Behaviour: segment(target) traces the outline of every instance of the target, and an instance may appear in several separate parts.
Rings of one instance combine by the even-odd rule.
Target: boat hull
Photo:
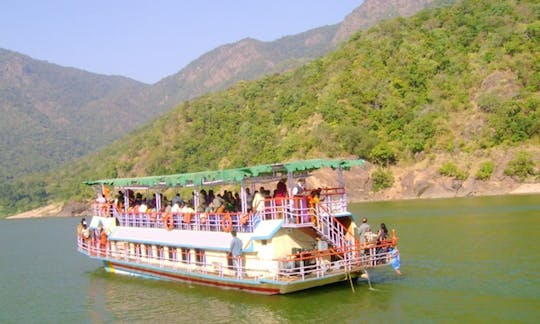
[[[301,281],[295,281],[287,282],[264,279],[257,280],[216,276],[216,275],[192,272],[174,271],[169,271],[163,268],[124,262],[104,260],[104,267],[107,272],[153,279],[180,282],[184,282],[227,289],[237,290],[266,295],[285,294],[347,280],[347,278],[344,273],[337,273],[317,278],[313,278]],[[359,273],[350,274],[353,278],[357,277]]]

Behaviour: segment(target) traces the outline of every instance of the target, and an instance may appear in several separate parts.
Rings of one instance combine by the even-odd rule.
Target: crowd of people
[[[159,210],[155,193],[150,196],[144,196],[139,192],[135,193],[133,190],[119,191],[113,199],[109,200],[106,197],[108,193],[103,192],[98,193],[96,203],[100,206],[108,205],[113,206],[119,211],[123,211],[126,203],[129,205],[127,212],[139,213],[154,212],[193,213],[198,212],[203,213],[244,212],[243,207],[242,200],[239,193],[224,189],[223,193],[215,193],[213,189],[202,189],[197,193],[193,193],[189,199],[183,199],[178,192],[170,201],[164,194],[160,196],[161,202]],[[303,197],[305,207],[309,204],[310,207],[318,203],[321,199],[321,188],[309,191],[305,190],[305,179],[299,179],[296,184],[289,193],[286,183],[286,179],[282,179],[277,182],[275,189],[272,191],[262,186],[253,192],[248,188],[245,189],[245,197],[246,201],[245,206],[246,212],[262,212],[265,208],[265,202],[267,199],[274,198],[278,204],[290,197]]]

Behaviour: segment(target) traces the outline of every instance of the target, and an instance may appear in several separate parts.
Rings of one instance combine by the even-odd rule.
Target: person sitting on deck
[[[181,205],[182,199],[179,194],[180,193],[175,193],[177,194],[173,197],[172,201],[173,205],[176,204]]]
[[[234,197],[234,211],[236,212],[240,212],[242,209],[242,203],[241,198],[238,192],[235,192]]]
[[[180,204],[181,203],[176,202],[178,203],[173,203],[171,210],[172,213],[176,213],[180,212],[181,207]]]
[[[86,226],[86,222],[85,218],[82,218],[80,223],[78,224],[77,229],[77,233],[78,237],[81,237],[84,226],[85,224]]]
[[[148,207],[145,200],[143,200],[140,205],[138,210],[140,214],[141,213],[146,213],[146,212],[148,209]]]
[[[164,210],[165,213],[171,213],[172,211],[172,201],[169,201],[167,204],[167,205]]]
[[[212,206],[213,210],[212,211],[217,213],[221,213],[225,210],[226,204],[225,200],[222,198],[221,194],[217,194],[212,202]]]
[[[197,207],[197,211],[200,212],[205,212],[207,205],[207,192],[203,189],[201,189],[199,193],[199,202]]]

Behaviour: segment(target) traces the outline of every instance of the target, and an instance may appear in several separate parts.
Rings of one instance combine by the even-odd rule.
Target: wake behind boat
[[[395,231],[387,236],[380,237],[358,225],[353,215],[348,211],[342,171],[364,164],[364,160],[329,160],[317,159],[232,169],[159,176],[97,180],[84,182],[96,187],[99,192],[107,194],[111,185],[121,194],[115,202],[107,202],[104,196],[93,207],[92,220],[87,228],[79,230],[77,241],[78,251],[95,259],[102,260],[107,271],[117,273],[174,281],[180,281],[265,294],[284,294],[343,281],[352,281],[372,268],[399,263],[397,252],[397,237]],[[332,188],[306,189],[304,183],[313,170],[332,168],[337,172],[338,184]],[[182,209],[183,200],[174,204],[165,202],[163,192],[192,187],[192,196]],[[209,199],[208,194],[216,188],[228,187],[239,187],[240,192],[233,204],[222,197]],[[144,193],[154,199],[147,203],[136,200]],[[273,195],[263,187],[270,185],[277,187]]]

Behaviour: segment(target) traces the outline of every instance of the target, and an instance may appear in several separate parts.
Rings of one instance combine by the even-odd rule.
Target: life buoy
[[[163,218],[164,226],[167,230],[172,230],[174,227],[174,221],[172,215],[168,213],[166,213]]]
[[[222,223],[223,230],[226,232],[230,232],[232,228],[233,223],[230,214],[229,215],[228,213],[223,216]]]
[[[102,215],[106,217],[110,217],[110,205],[106,203],[104,204],[102,204],[101,209]]]

